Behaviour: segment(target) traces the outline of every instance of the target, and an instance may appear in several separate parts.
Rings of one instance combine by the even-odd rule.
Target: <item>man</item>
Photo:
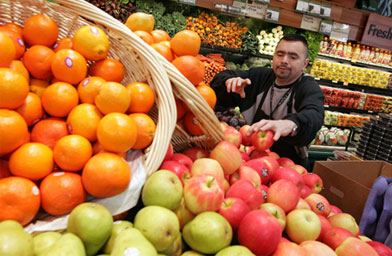
[[[217,95],[217,105],[226,108],[239,106],[244,117],[251,126],[249,133],[270,130],[274,132],[274,138],[275,142],[271,149],[282,157],[289,157],[296,163],[308,168],[307,152],[308,146],[322,125],[324,117],[324,109],[323,104],[324,96],[319,86],[312,77],[303,73],[309,62],[308,55],[308,46],[305,38],[296,34],[287,34],[281,39],[276,48],[273,58],[273,70],[269,68],[255,68],[245,71],[238,71],[226,70],[216,75],[211,84]]]

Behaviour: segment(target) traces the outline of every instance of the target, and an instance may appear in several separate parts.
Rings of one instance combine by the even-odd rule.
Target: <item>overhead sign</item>
[[[307,15],[304,14],[302,18],[300,27],[303,29],[309,30],[313,31],[318,32],[320,27],[320,23],[322,19],[320,18]]]
[[[385,49],[392,50],[392,18],[380,15],[374,13],[370,13],[365,29],[363,33],[361,43],[364,44],[379,47]]]

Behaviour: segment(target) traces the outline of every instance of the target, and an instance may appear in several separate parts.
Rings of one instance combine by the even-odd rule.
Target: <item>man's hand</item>
[[[253,132],[264,131],[270,130],[274,132],[274,141],[278,141],[281,136],[288,136],[293,130],[296,125],[293,121],[289,120],[268,120],[264,119],[254,124],[249,128],[247,135],[250,136]]]
[[[250,79],[243,79],[239,77],[237,77],[233,78],[227,79],[225,83],[227,90],[228,93],[233,92],[240,94],[241,98],[245,98],[245,93],[244,89],[245,85],[250,85],[251,83]]]

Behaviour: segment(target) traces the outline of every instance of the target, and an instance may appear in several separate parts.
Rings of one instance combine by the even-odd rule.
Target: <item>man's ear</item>
[[[306,57],[304,64],[304,66],[303,70],[305,70],[309,63],[309,59],[307,58]]]

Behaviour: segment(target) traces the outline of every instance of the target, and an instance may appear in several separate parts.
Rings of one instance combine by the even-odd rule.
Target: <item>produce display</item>
[[[267,59],[256,57],[250,57],[246,59],[245,59],[243,63],[241,64],[236,64],[232,62],[225,62],[225,67],[230,70],[247,70],[251,68],[258,67],[271,67],[272,65],[272,61]]]
[[[334,81],[346,82],[350,84],[355,84],[374,87],[383,88],[387,88],[390,79],[391,73],[378,70],[374,69],[364,68],[357,67],[346,64],[341,64],[336,62],[320,59],[316,59],[313,63],[310,72],[311,75],[317,78],[327,79]]]
[[[261,30],[257,38],[259,41],[259,53],[269,55],[273,55],[274,52],[277,44],[281,38],[282,38],[284,33],[282,29],[282,26],[277,26],[276,28],[272,28],[270,33],[269,31],[269,33],[265,30]]]
[[[339,128],[334,127],[328,128],[324,126],[317,132],[315,139],[312,142],[312,144],[317,145],[339,146],[344,146],[347,144],[350,131],[349,129],[345,129],[343,130]]]
[[[238,130],[244,125],[247,123],[245,119],[243,117],[240,111],[239,107],[234,107],[236,108],[231,108],[219,111],[219,110],[215,112],[216,115],[219,120],[220,121],[229,124],[229,125],[234,127]]]
[[[350,127],[354,126],[361,127],[363,126],[363,123],[370,120],[370,115],[348,114],[338,112],[325,110],[324,124],[326,125],[330,125],[346,127]]]

